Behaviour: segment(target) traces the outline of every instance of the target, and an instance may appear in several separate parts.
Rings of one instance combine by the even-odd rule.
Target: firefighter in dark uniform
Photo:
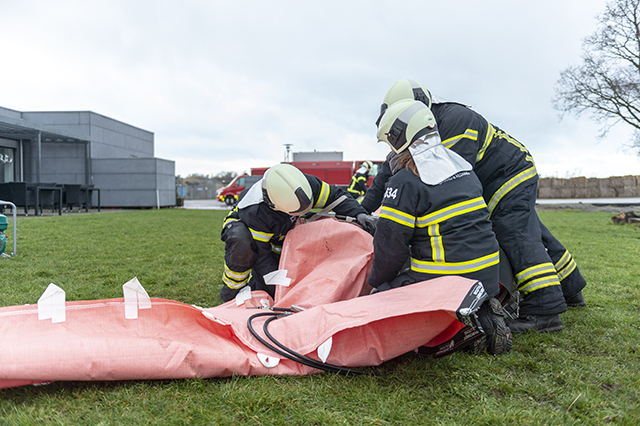
[[[248,284],[252,290],[263,290],[273,296],[274,292],[273,286],[265,285],[264,276],[278,269],[279,260],[283,242],[288,231],[292,229],[298,217],[306,213],[312,208],[322,208],[334,202],[344,195],[344,200],[332,209],[338,214],[357,218],[357,223],[372,234],[375,229],[375,220],[351,197],[342,189],[328,184],[313,176],[304,174],[292,165],[279,164],[267,170],[262,179],[240,195],[240,199],[237,205],[224,220],[221,238],[225,243],[225,261],[223,277],[223,286],[220,292],[220,298],[225,302],[234,298],[240,290]]]
[[[387,184],[374,238],[374,256],[369,282],[372,287],[383,290],[449,275],[455,275],[477,280],[483,284],[488,300],[483,303],[478,316],[487,335],[488,351],[493,354],[507,352],[511,346],[511,333],[505,322],[502,307],[493,297],[499,293],[499,248],[489,220],[487,206],[482,196],[482,187],[470,164],[458,154],[443,147],[433,115],[426,105],[418,101],[403,100],[396,103],[387,110],[380,124],[378,140],[387,142],[397,155],[390,165],[393,174]],[[410,257],[410,267],[403,271],[403,266]]]
[[[438,124],[444,146],[456,152],[472,164],[475,172],[483,186],[483,197],[487,203],[494,232],[513,268],[518,289],[523,297],[520,306],[520,317],[508,322],[513,333],[520,333],[530,329],[542,332],[562,330],[559,314],[566,311],[567,306],[585,306],[582,291],[586,283],[569,252],[559,243],[540,221],[535,210],[538,175],[532,156],[520,142],[486,121],[482,116],[464,105],[452,102],[432,103],[430,93],[421,85],[411,80],[398,80],[388,91],[381,109],[381,115],[388,106],[401,99],[415,99],[421,101],[431,109]],[[369,210],[382,195],[376,190],[369,191],[362,205]],[[372,189],[380,187],[380,182],[374,182]],[[384,173],[379,173],[376,178],[384,179]]]
[[[366,186],[370,171],[373,165],[372,161],[365,161],[356,172],[353,176],[350,184],[347,190],[353,197],[353,198],[357,199],[365,195],[367,190],[367,186]]]

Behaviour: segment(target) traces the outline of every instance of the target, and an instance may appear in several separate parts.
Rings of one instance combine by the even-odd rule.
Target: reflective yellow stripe
[[[223,222],[222,228],[223,226],[223,228],[228,224],[237,221],[241,220],[236,218],[231,218],[227,217]]]
[[[387,206],[382,206],[379,216],[380,218],[384,218],[395,222],[414,229],[416,218],[401,211],[392,208]]]
[[[232,278],[237,281],[246,279],[248,276],[251,270],[250,269],[243,272],[236,272],[231,270],[225,263],[224,267],[225,271],[225,274],[231,278]]]
[[[559,261],[554,265],[559,277],[560,281],[561,281],[573,272],[577,266],[575,262],[569,252],[565,250],[565,252]]]
[[[229,223],[236,221],[239,221],[239,219],[231,217],[232,214],[238,211],[238,210],[237,206],[230,211],[223,221],[223,228]]]
[[[546,287],[554,285],[560,285],[559,279],[554,266],[549,262],[541,264],[535,265],[520,272],[515,275],[518,288],[518,290],[524,294],[527,294],[533,291]]]
[[[524,282],[537,276],[545,275],[550,274],[556,274],[556,270],[552,264],[547,262],[547,263],[538,264],[528,268],[516,274],[515,277],[518,284],[519,285]]]
[[[224,267],[225,271],[222,278],[225,285],[233,289],[238,289],[244,287],[249,280],[251,276],[250,269],[244,272],[236,272],[229,269],[225,262]]]
[[[421,217],[417,218],[417,227],[423,227],[428,226],[434,223],[438,223],[455,216],[460,215],[486,207],[485,200],[481,197],[458,203],[429,214]]]
[[[458,142],[463,139],[468,139],[476,142],[478,135],[478,131],[471,129],[466,129],[464,133],[447,139],[442,142],[442,145],[446,147],[446,148],[450,148]]]
[[[487,133],[485,137],[485,139],[481,148],[478,152],[476,159],[476,163],[482,160],[486,151],[488,148],[496,132],[494,127],[489,123],[488,126]]]
[[[573,259],[572,259],[568,266],[564,269],[560,271],[558,271],[558,276],[561,281],[565,279],[568,276],[576,269],[577,265]]]
[[[272,233],[267,233],[255,230],[251,228],[249,228],[250,231],[254,240],[261,242],[267,242],[272,238],[274,234]]]
[[[278,254],[281,254],[282,250],[282,245],[276,245],[272,243],[271,246],[271,251]]]
[[[484,269],[499,263],[499,252],[495,252],[495,253],[475,259],[463,262],[439,262],[419,260],[412,258],[411,261],[411,270],[422,273],[439,274],[448,274],[455,275],[473,272]]]
[[[357,178],[354,177],[348,189],[347,190],[352,193],[356,194],[360,194],[362,191],[357,190],[354,188],[357,183],[366,181],[367,178],[363,176],[361,176]]]
[[[438,262],[445,262],[445,254],[443,244],[443,239],[439,232],[439,224],[433,224],[428,227],[428,233],[431,238],[432,256],[433,261]]]
[[[314,208],[321,208],[325,207],[326,204],[329,196],[330,188],[328,184],[322,181],[322,185],[319,197],[314,206]]]
[[[536,290],[554,285],[561,285],[556,275],[554,276],[550,276],[544,277],[534,280],[527,282],[527,284],[521,287],[518,287],[518,290],[524,295]]]
[[[529,152],[525,146],[521,144],[521,143],[511,136],[501,131],[496,131],[496,136],[502,138],[506,140],[510,143],[517,147],[523,152],[529,154]],[[532,156],[528,155],[526,160],[533,162]]]
[[[495,208],[499,202],[506,194],[517,186],[528,180],[537,177],[537,171],[535,165],[533,167],[529,168],[518,174],[512,178],[504,184],[494,193],[489,202],[488,205],[490,213],[490,217]]]
[[[565,252],[561,258],[554,264],[554,268],[558,271],[566,266],[571,260],[572,259],[570,253],[566,249]]]

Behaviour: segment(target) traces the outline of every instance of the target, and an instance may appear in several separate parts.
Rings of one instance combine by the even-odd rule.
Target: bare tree
[[[214,176],[213,179],[219,181],[223,184],[227,184],[231,182],[238,174],[237,172],[231,171],[221,171]]]
[[[583,40],[582,65],[571,66],[562,71],[557,83],[553,105],[559,111],[572,113],[577,116],[588,110],[597,123],[601,125],[601,136],[605,136],[615,123],[624,122],[635,128],[634,138],[631,144],[640,151],[640,12],[639,8],[640,0],[613,0],[607,4],[604,12],[596,17],[599,23],[598,28],[594,33]]]

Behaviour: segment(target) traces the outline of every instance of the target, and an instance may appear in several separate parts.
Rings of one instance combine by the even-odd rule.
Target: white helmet
[[[376,125],[379,125],[382,117],[388,107],[401,100],[407,99],[420,101],[430,108],[432,104],[432,98],[430,92],[419,83],[408,79],[401,79],[394,83],[387,92],[384,98]]]
[[[313,197],[310,185],[306,177],[300,170],[293,166],[288,164],[278,164],[268,169],[265,173],[262,179],[262,186],[263,198],[266,204],[274,210],[281,211],[290,215],[297,216],[305,214],[311,209],[313,202]]]
[[[402,100],[396,102],[386,110],[380,121],[378,131],[378,142],[386,141],[395,153],[399,153],[403,151],[413,142],[422,136],[434,132],[436,125],[435,119],[429,108],[423,102],[412,100]]]
[[[372,169],[373,165],[373,163],[371,161],[367,160],[361,164],[361,167],[363,167],[367,169],[369,172]]]

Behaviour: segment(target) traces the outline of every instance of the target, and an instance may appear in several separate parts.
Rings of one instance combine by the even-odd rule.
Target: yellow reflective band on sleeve
[[[379,216],[380,218],[384,218],[395,222],[408,227],[413,228],[415,227],[416,218],[415,217],[401,211],[392,208],[387,206],[382,206]]]
[[[463,134],[454,136],[443,141],[441,144],[447,148],[450,148],[458,142],[463,139],[468,139],[474,141],[476,141],[478,137],[478,131],[471,129],[466,129]]]
[[[501,131],[497,131],[496,134],[497,136],[506,140],[513,145],[517,147],[523,152],[529,154],[529,152],[525,146],[521,144],[521,143],[511,136]],[[532,162],[533,164],[533,158],[529,155],[527,155],[527,160]]]
[[[474,272],[499,264],[499,252],[495,252],[495,253],[475,259],[463,262],[437,262],[420,260],[411,258],[411,269],[419,273],[440,274],[455,275]]]
[[[272,233],[267,233],[255,230],[256,229],[249,228],[250,231],[254,240],[261,242],[267,242],[272,238],[274,234]]]
[[[237,289],[245,286],[250,278],[251,274],[250,275],[251,269],[243,272],[236,272],[229,269],[225,262],[224,268],[225,270],[223,274],[223,282],[229,287],[233,289]]]
[[[229,212],[223,221],[222,227],[226,226],[227,224],[235,221],[239,221],[239,219],[230,217],[232,214],[238,211],[237,205]]]
[[[438,262],[445,262],[445,254],[443,244],[443,239],[439,232],[439,224],[433,224],[427,227],[428,233],[431,238],[432,256],[433,261]]]
[[[428,226],[434,223],[438,223],[450,218],[484,208],[486,207],[485,200],[481,197],[476,198],[452,205],[427,215],[417,218],[417,227],[423,227]]]
[[[314,208],[321,208],[325,207],[326,204],[328,199],[330,190],[330,186],[326,183],[322,181],[322,185],[321,189],[320,194],[314,206]]]
[[[238,220],[240,219],[234,218],[227,217],[223,222],[222,227],[224,228],[227,224],[232,223],[236,221],[240,221]]]
[[[576,269],[577,265],[568,251],[565,252],[559,261],[554,265],[558,275],[560,282],[569,275]]]
[[[282,245],[277,245],[272,243],[271,246],[271,251],[278,254],[281,254],[282,250]]]
[[[535,165],[533,167],[529,168],[518,174],[505,183],[494,193],[489,202],[488,205],[490,213],[490,216],[497,205],[502,198],[509,192],[516,187],[524,182],[537,176],[537,171]]]
[[[476,163],[482,160],[486,151],[488,148],[496,132],[494,128],[489,122],[487,132],[485,139],[481,148],[478,152],[476,159]]]

